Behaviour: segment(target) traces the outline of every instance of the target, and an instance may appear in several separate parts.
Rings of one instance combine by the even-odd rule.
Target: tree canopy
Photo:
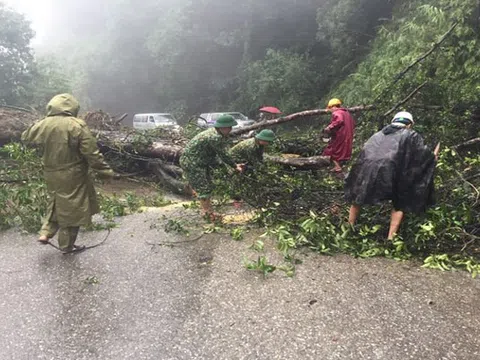
[[[100,108],[113,113],[155,111],[172,111],[181,116],[210,111],[236,110],[255,116],[259,106],[276,105],[286,113],[323,106],[327,97],[334,96],[344,99],[347,104],[355,105],[375,102],[380,110],[367,122],[377,125],[387,120],[378,117],[419,86],[426,82],[409,103],[417,106],[419,116],[426,117],[422,125],[429,127],[438,121],[422,105],[442,107],[442,118],[451,119],[472,136],[476,130],[467,119],[479,100],[478,40],[479,6],[477,1],[386,0],[262,0],[258,1],[206,0],[197,1],[185,0],[106,0],[99,4],[95,1],[53,0],[55,21],[48,41],[38,49],[35,62],[30,45],[33,33],[23,17],[1,5],[2,26],[0,30],[4,62],[0,75],[3,83],[0,100],[12,104],[22,103],[37,106],[57,90],[73,90],[86,108]],[[395,82],[396,77],[410,64],[431,49],[455,23],[455,28],[445,42]],[[435,131],[446,133],[447,122],[435,127]]]
[[[354,58],[358,60],[367,53],[369,43],[378,24],[377,17],[390,17],[393,6],[377,6],[366,0],[359,5],[363,12],[371,17],[369,21],[355,22],[350,10],[352,1],[335,2],[323,0],[296,1],[292,0],[233,1],[229,0],[177,1],[144,1],[140,4],[132,0],[109,0],[98,6],[91,1],[58,3],[57,7],[69,24],[70,33],[66,32],[63,39],[57,37],[59,53],[67,57],[75,73],[85,74],[80,91],[89,98],[83,100],[116,112],[129,111],[175,110],[186,114],[227,109],[234,109],[252,113],[261,105],[278,104],[287,113],[307,107],[316,106],[332,85],[338,82],[346,66]],[[338,45],[347,40],[346,49]],[[344,37],[333,36],[339,30]],[[59,16],[58,27],[64,28]],[[77,16],[64,16],[69,11]],[[326,23],[325,19],[333,19],[333,23]],[[372,6],[376,10],[370,15]]]
[[[31,72],[33,65],[33,55],[30,43],[34,35],[29,23],[23,16],[10,9],[0,2],[0,103],[6,103],[14,105],[18,103],[22,97],[26,96],[26,89],[31,79]]]

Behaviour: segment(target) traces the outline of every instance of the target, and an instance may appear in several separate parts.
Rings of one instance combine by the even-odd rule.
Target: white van
[[[140,130],[150,130],[155,129],[159,127],[163,127],[172,130],[179,131],[180,127],[175,119],[172,114],[166,113],[146,113],[142,114],[138,114],[134,115],[133,120],[133,128]]]

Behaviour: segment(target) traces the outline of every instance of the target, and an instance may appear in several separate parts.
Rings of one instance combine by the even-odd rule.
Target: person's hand
[[[440,141],[435,148],[434,151],[435,160],[438,161],[438,158],[440,150]]]
[[[331,130],[329,130],[331,129],[327,127],[323,129],[323,133],[328,134],[329,134]]]
[[[108,169],[110,170],[104,170],[96,171],[94,172],[95,178],[101,180],[105,183],[109,183],[113,178],[115,174],[113,171],[114,170]]]
[[[240,173],[242,173],[245,169],[245,164],[236,164],[236,166],[235,170]]]

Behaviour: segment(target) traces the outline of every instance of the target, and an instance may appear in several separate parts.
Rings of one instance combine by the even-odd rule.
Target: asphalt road
[[[104,246],[73,256],[60,254],[50,247],[35,244],[36,237],[11,231],[0,233],[0,359],[136,359],[368,359],[401,360],[480,359],[480,280],[472,280],[466,272],[445,273],[420,269],[418,264],[395,262],[383,259],[358,260],[347,256],[324,257],[306,253],[295,278],[291,279],[277,272],[265,280],[261,275],[247,271],[242,265],[242,255],[254,256],[247,248],[255,238],[252,234],[245,242],[233,242],[228,235],[216,234],[206,235],[197,241],[173,246],[152,246],[145,242],[177,242],[186,238],[164,232],[165,221],[159,213],[144,213],[123,218]],[[92,244],[102,240],[106,232],[81,233],[79,243]],[[195,216],[188,214],[189,224]],[[196,239],[196,233],[186,239]]]

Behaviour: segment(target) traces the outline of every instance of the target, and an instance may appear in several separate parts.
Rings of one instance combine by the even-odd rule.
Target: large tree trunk
[[[302,118],[329,114],[329,111],[326,109],[318,109],[316,110],[310,110],[297,113],[271,120],[267,120],[261,121],[246,127],[232,131],[231,135],[236,136],[247,133],[251,131],[256,130],[272,127],[288,122]],[[358,106],[346,109],[350,112],[355,113],[355,112],[368,111],[375,109],[374,105],[367,105],[365,106]]]
[[[166,165],[157,162],[155,163],[150,163],[149,167],[156,176],[160,183],[171,191],[177,194],[184,195],[192,195],[191,190],[186,183],[182,180],[181,173],[182,172],[180,168],[176,169],[172,167],[168,168],[169,167],[165,168]]]
[[[85,118],[92,128],[92,132],[97,136],[99,145],[102,152],[113,152],[130,159],[137,163],[141,163],[152,172],[169,188],[177,193],[186,193],[185,186],[182,180],[182,171],[179,165],[179,159],[188,140],[179,135],[170,137],[169,133],[164,139],[163,134],[152,144],[148,146],[139,146],[137,138],[131,135],[138,135],[137,131],[125,129],[121,130],[117,125],[125,118],[125,114],[116,120],[103,112],[99,111],[86,114]],[[0,117],[1,141],[2,137],[6,142],[20,139],[21,132],[25,130],[33,121],[38,119],[39,115],[13,109],[3,109]],[[329,165],[329,158],[317,156],[309,158],[295,158],[267,157],[269,161],[282,165],[300,169],[318,169]],[[236,130],[232,135],[239,135],[250,131],[274,126],[301,118],[311,116],[328,114],[327,110],[311,110],[294,114],[274,120],[264,121],[242,129]],[[359,106],[348,110],[354,112],[365,110],[371,110],[373,106]]]
[[[183,147],[176,145],[167,144],[163,143],[155,143],[150,147],[138,153],[143,156],[148,157],[159,159],[171,163],[178,164],[181,156],[183,152]]]
[[[265,160],[278,164],[288,166],[299,169],[308,170],[306,169],[312,170],[327,167],[330,165],[330,158],[325,156],[301,157],[290,158],[286,158],[274,156],[266,156]]]

